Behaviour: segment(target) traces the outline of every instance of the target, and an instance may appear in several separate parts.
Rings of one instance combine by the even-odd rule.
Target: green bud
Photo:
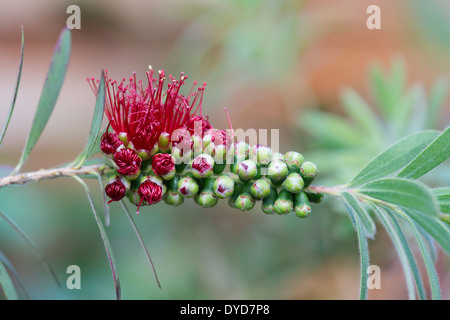
[[[249,146],[246,142],[242,141],[240,141],[235,144],[235,156],[236,156],[238,161],[236,162],[240,162],[245,160],[249,158],[249,151],[250,147]]]
[[[308,198],[311,203],[321,203],[323,199],[324,195],[325,194],[320,193],[310,192],[306,192],[306,194]]]
[[[240,162],[237,167],[237,174],[241,180],[249,180],[257,176],[258,172],[258,169],[256,163],[252,160],[245,160],[241,162]]]
[[[272,155],[272,151],[270,147],[262,145],[256,145],[251,148],[251,159],[256,162],[256,163],[261,165],[266,166],[271,162]]]
[[[224,162],[223,164],[215,163],[214,167],[213,168],[213,173],[217,175],[222,173],[224,170],[226,166],[226,165]]]
[[[236,201],[243,188],[243,185],[241,184],[235,184],[233,193],[228,200],[228,203],[230,207],[236,208]]]
[[[250,210],[255,206],[256,200],[250,193],[249,190],[250,185],[246,185],[241,192],[237,198],[235,204],[236,204],[236,208],[242,210],[242,211],[246,211]]]
[[[164,197],[164,200],[166,204],[174,206],[178,206],[184,203],[184,197],[180,194],[178,192],[168,191],[167,192]]]
[[[271,180],[279,182],[284,180],[288,174],[289,173],[288,168],[285,162],[283,161],[274,161],[270,163],[268,168],[267,173]]]
[[[277,189],[272,187],[271,186],[269,195],[262,200],[262,208],[263,212],[267,214],[271,214],[275,213],[275,207],[274,209],[276,198],[277,200],[278,194]]]
[[[290,151],[284,155],[284,159],[287,165],[290,172],[293,172],[298,173],[301,166],[304,161],[304,156],[298,152]]]
[[[122,141],[125,147],[128,146],[129,142],[130,142],[128,138],[128,136],[126,132],[122,132],[118,134],[119,139]]]
[[[307,161],[302,164],[300,169],[300,173],[303,178],[305,183],[305,187],[309,186],[315,178],[317,176],[318,172],[317,166],[312,162]]]
[[[304,186],[304,182],[300,174],[296,173],[292,173],[287,176],[283,183],[283,187],[288,191],[292,193],[296,193],[301,192]]]
[[[138,205],[140,201],[140,197],[137,191],[129,191],[128,193],[128,197],[131,203],[137,206]]]
[[[216,196],[221,199],[227,198],[231,196],[233,194],[234,190],[234,180],[227,175],[222,175],[215,180],[213,184],[213,190]]]
[[[169,133],[165,132],[162,132],[164,133],[161,133],[158,141],[160,149],[163,150],[163,151],[168,149],[170,142],[170,137]]]
[[[203,181],[203,183],[200,191],[194,198],[196,203],[205,208],[209,208],[214,206],[217,204],[218,200],[213,190],[213,184],[215,180],[214,178],[208,178]]]
[[[172,146],[171,154],[175,160],[175,164],[178,165],[185,165],[189,163],[191,161],[192,157],[192,150],[189,150],[189,148],[184,148],[188,150],[179,149],[181,148],[177,146],[173,147]]]
[[[301,218],[305,218],[306,217],[310,214],[311,210],[310,202],[309,201],[307,196],[305,192],[300,192],[294,195],[294,211],[297,216]]]
[[[214,162],[213,158],[209,155],[205,154],[201,154],[191,161],[191,170],[194,177],[198,179],[211,177],[213,173]]]
[[[269,182],[265,179],[258,179],[258,180],[254,182],[250,188],[250,194],[257,199],[263,199],[269,196],[271,190],[271,186]]]
[[[273,153],[271,160],[272,161],[282,160],[283,162],[284,158],[284,154],[278,152],[274,152],[276,153]]]
[[[284,189],[282,189],[278,195],[278,196],[275,202],[274,208],[276,213],[280,215],[284,215],[289,213],[289,212],[293,210],[293,194]]]
[[[192,135],[191,138],[191,139],[193,142],[193,149],[194,155],[195,157],[203,153],[203,139],[196,135]]]
[[[178,185],[178,190],[181,194],[187,198],[191,198],[195,196],[198,192],[199,190],[199,186],[197,182],[192,176],[191,174],[187,174],[187,175],[179,180]]]
[[[236,155],[233,156],[233,161],[230,165],[230,172],[237,174],[238,165],[239,163],[238,159]]]

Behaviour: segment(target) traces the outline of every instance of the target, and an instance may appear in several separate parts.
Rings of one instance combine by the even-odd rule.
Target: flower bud
[[[162,183],[162,179],[156,176],[149,176],[141,178],[141,183],[137,191],[140,197],[140,201],[138,205],[137,212],[135,213],[139,214],[139,209],[142,204],[147,205],[151,205],[159,202],[163,196],[166,190],[166,186]]]
[[[240,141],[235,144],[235,155],[237,158],[237,162],[240,162],[245,160],[249,158],[249,152],[250,148],[248,144],[247,143],[243,141]]]
[[[199,186],[197,182],[191,175],[192,174],[187,174],[185,177],[181,178],[178,182],[178,190],[181,194],[187,198],[191,198],[195,196],[198,192],[199,190]]]
[[[283,187],[288,191],[292,193],[296,193],[301,192],[304,186],[304,182],[300,174],[296,173],[290,173],[286,178],[283,183]]]
[[[288,151],[284,156],[285,163],[287,164],[290,173],[298,173],[301,166],[304,160],[304,159],[303,155],[297,152],[292,151]]]
[[[196,203],[205,208],[209,208],[214,206],[218,203],[218,199],[213,190],[213,184],[215,180],[214,178],[206,178],[203,182],[200,192],[196,195],[194,199]]]
[[[237,165],[237,174],[241,180],[245,180],[243,181],[249,180],[257,176],[258,172],[258,169],[256,163],[252,160],[244,160]]]
[[[274,209],[277,214],[282,215],[288,214],[289,212],[293,210],[293,194],[284,189],[282,189],[278,195],[278,196],[275,202]]]
[[[222,175],[216,179],[213,184],[213,190],[216,196],[221,199],[227,198],[231,196],[233,194],[234,190],[234,180],[227,175]]]
[[[273,153],[272,156],[271,161],[277,161],[279,160],[284,161],[284,154],[277,152]]]
[[[250,194],[257,199],[263,199],[270,195],[271,187],[270,183],[265,179],[263,178],[255,181],[250,188]]]
[[[111,200],[108,201],[108,204],[114,201],[118,201],[122,199],[130,188],[130,182],[124,177],[120,178],[119,176],[113,176],[108,183],[105,188],[105,192],[106,194]]]
[[[300,169],[300,173],[303,178],[305,183],[305,187],[309,186],[315,178],[317,176],[318,172],[317,166],[312,162],[307,161],[302,164]]]
[[[221,164],[219,163],[215,163],[214,167],[213,168],[213,173],[217,175],[221,174],[225,169],[226,165],[225,163]]]
[[[160,149],[164,151],[168,149],[169,149],[170,141],[170,137],[169,133],[165,132],[162,132],[159,137],[158,144]]]
[[[243,189],[237,198],[235,204],[237,209],[239,209],[243,211],[247,211],[252,209],[255,206],[256,200],[250,193],[249,190],[250,185],[247,185],[243,187]]]
[[[269,195],[262,200],[262,208],[263,212],[267,214],[271,214],[275,213],[275,207],[274,209],[276,198],[277,200],[278,194],[277,189],[272,187],[271,186]]]
[[[102,152],[111,157],[113,157],[119,147],[123,145],[122,141],[121,141],[116,133],[112,132],[106,132],[101,136],[100,148]]]
[[[305,192],[300,192],[294,195],[294,211],[297,216],[298,217],[303,218],[307,217],[310,213],[311,212],[311,208],[310,203],[307,196]]]
[[[118,167],[117,172],[122,175],[127,176],[128,179],[133,180],[139,176],[141,163],[142,161],[135,150],[124,148],[115,153],[114,157],[114,161]]]
[[[171,180],[167,181],[166,185],[167,187],[167,191],[164,197],[164,199],[165,203],[169,205],[178,206],[184,203],[184,198],[178,191],[178,183],[180,179],[178,176],[174,176]]]
[[[210,156],[206,154],[202,154],[198,156],[191,162],[191,167],[193,176],[198,179],[211,177],[213,173],[214,161],[211,156]]]
[[[272,155],[272,151],[270,147],[264,145],[260,145],[258,144],[252,147],[250,152],[251,156],[250,158],[258,164],[265,166],[267,166],[271,161]]]
[[[268,176],[270,177],[272,181],[276,182],[280,182],[284,180],[288,174],[289,173],[288,168],[284,161],[278,160],[280,161],[273,161],[269,164],[267,172]]]
[[[241,184],[235,184],[233,194],[229,197],[228,202],[229,206],[233,208],[236,208],[236,201],[243,188],[243,185]]]
[[[154,155],[152,159],[152,169],[155,174],[155,175],[160,176],[165,180],[169,180],[173,178],[175,174],[175,159],[169,154],[164,153],[161,153]]]

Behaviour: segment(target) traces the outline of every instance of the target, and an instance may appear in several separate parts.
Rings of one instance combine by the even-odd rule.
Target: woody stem
[[[43,169],[33,172],[22,173],[8,176],[0,178],[0,188],[8,185],[25,184],[32,181],[39,181],[45,179],[52,179],[60,177],[81,176],[85,175],[100,174],[104,173],[105,167],[104,163],[103,164],[95,165],[86,166],[76,169],[69,167],[58,168],[52,169]]]

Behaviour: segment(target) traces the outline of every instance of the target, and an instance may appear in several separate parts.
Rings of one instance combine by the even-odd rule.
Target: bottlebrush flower
[[[122,141],[121,141],[116,133],[112,132],[108,132],[108,128],[104,134],[103,134],[101,138],[100,147],[101,151],[107,155],[112,156],[114,155],[119,147],[123,145]]]
[[[105,192],[106,194],[111,200],[108,201],[108,204],[114,201],[118,201],[120,200],[125,196],[126,192],[130,187],[130,183],[124,178],[120,179],[118,176],[114,176],[106,186],[105,188]]]
[[[135,179],[139,175],[142,161],[135,150],[131,149],[126,149],[124,148],[115,153],[114,157],[114,161],[118,167],[117,172],[130,178],[131,179]]]
[[[161,200],[164,195],[166,191],[166,187],[163,183],[161,178],[154,176],[148,176],[143,178],[142,179],[140,185],[137,192],[140,197],[140,201],[138,205],[137,212],[135,213],[139,214],[139,209],[141,205],[145,200],[145,204],[151,205],[157,203]]]

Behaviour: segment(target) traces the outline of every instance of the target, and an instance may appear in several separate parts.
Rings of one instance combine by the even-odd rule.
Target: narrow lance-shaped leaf
[[[434,217],[417,213],[412,210],[408,210],[404,212],[415,221],[419,225],[433,237],[442,247],[449,256],[450,254],[450,227],[436,217]]]
[[[149,252],[139,231],[130,213],[123,200],[120,200],[121,204],[125,213],[130,221],[131,224],[142,247],[146,255],[153,272],[155,277],[155,279],[159,288],[161,288],[160,282],[158,277],[152,260]]]
[[[350,187],[358,186],[376,179],[386,177],[400,169],[406,165],[428,146],[428,144],[432,141],[439,135],[438,131],[429,130],[417,133],[403,138],[378,156],[363,168],[361,172],[346,185]]]
[[[70,31],[65,28],[61,33],[56,47],[54,52],[37,108],[29,135],[20,159],[14,171],[15,174],[19,171],[27,159],[43,131],[54,108],[65,76],[69,60],[71,45],[71,38]]]
[[[14,220],[2,211],[0,209],[0,218],[4,219],[27,243],[29,245],[33,252],[38,258],[45,267],[52,277],[58,286],[62,286],[61,285],[58,279],[54,270],[48,262],[46,258],[37,248],[37,247],[31,239]]]
[[[436,188],[432,189],[433,194],[435,195],[439,204],[441,212],[450,214],[450,187],[444,187],[442,188]]]
[[[0,250],[0,261],[12,275],[13,277],[19,285],[25,297],[29,300],[30,298],[25,288],[22,278],[9,260],[4,253]]]
[[[403,214],[403,217],[407,220],[411,227],[413,231],[420,248],[427,272],[430,282],[430,286],[432,295],[432,299],[437,300],[441,300],[441,293],[439,281],[432,257],[430,253],[428,248],[423,240],[420,232],[415,222],[410,218],[408,214]]]
[[[24,36],[23,25],[21,28],[22,32],[21,43],[21,53],[20,58],[19,69],[16,83],[15,88],[13,93],[13,97],[8,114],[7,115],[5,124],[2,131],[0,135],[0,146],[1,146],[7,129],[9,125],[14,109],[18,93],[18,91],[20,83],[23,64],[24,50]]]
[[[427,173],[446,160],[450,158],[450,127],[449,127],[440,135],[425,149],[410,162],[398,175],[400,177],[413,179],[417,179]]]
[[[17,300],[18,296],[12,281],[7,271],[2,262],[0,262],[0,300]]]
[[[86,144],[85,148],[75,161],[76,164],[75,167],[78,168],[82,165],[87,158],[93,155],[98,139],[103,118],[104,111],[105,97],[105,88],[104,71],[102,71],[100,79],[94,112],[87,144]]]
[[[96,211],[92,198],[89,188],[83,180],[77,176],[72,177],[79,182],[83,187],[87,195],[91,208],[93,214],[99,229],[103,242],[105,249],[109,262],[113,277],[116,295],[117,300],[121,300],[121,288],[118,274],[117,267],[111,245],[103,224],[100,219]]]
[[[354,210],[354,211],[358,216],[360,219],[365,231],[366,236],[373,239],[375,234],[376,234],[376,227],[374,222],[367,211],[350,192],[343,192],[342,195],[343,197]]]
[[[385,228],[393,243],[402,265],[405,276],[410,300],[415,300],[415,288],[412,279],[413,277],[418,291],[419,297],[422,301],[426,299],[426,295],[422,279],[413,254],[403,233],[398,223],[395,218],[378,206],[372,205],[379,218]]]
[[[367,239],[362,225],[359,218],[354,209],[354,208],[349,205],[348,202],[344,201],[344,205],[345,205],[349,213],[351,219],[356,229],[360,254],[360,273],[361,271],[360,278],[361,276],[360,283],[360,299],[363,300],[367,299],[368,289],[368,273],[367,273],[369,265],[369,255]]]
[[[434,196],[428,188],[428,187],[421,183],[412,180],[395,178],[387,178],[385,179],[381,179],[370,182],[355,190],[360,193],[368,196],[372,198],[418,212],[426,215],[437,216],[438,211],[437,206],[437,202]]]

